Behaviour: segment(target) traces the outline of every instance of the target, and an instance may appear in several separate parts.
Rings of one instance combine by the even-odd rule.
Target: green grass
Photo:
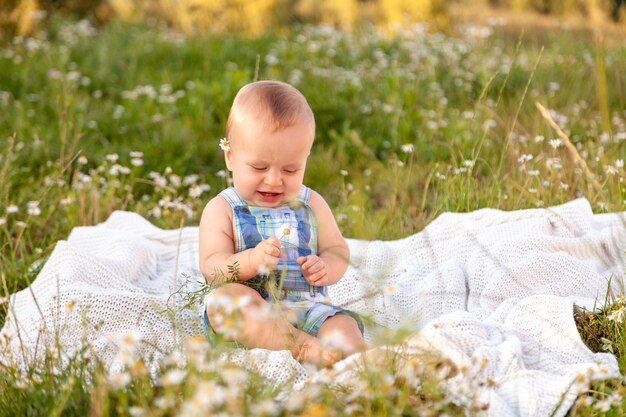
[[[293,82],[308,99],[316,115],[317,135],[305,182],[326,196],[346,237],[369,239],[394,239],[414,234],[444,211],[469,211],[484,207],[512,209],[552,206],[584,195],[597,212],[625,210],[624,170],[616,161],[626,159],[626,73],[626,48],[619,45],[603,44],[604,68],[596,62],[601,47],[590,37],[566,31],[528,37],[500,27],[486,40],[410,30],[393,39],[377,34],[370,28],[348,35],[323,27],[294,28],[285,38],[270,36],[254,40],[235,37],[187,37],[155,27],[114,23],[98,29],[64,20],[53,20],[48,30],[28,39],[19,39],[0,48],[0,274],[5,294],[27,287],[58,240],[66,238],[73,227],[100,223],[116,208],[138,212],[162,228],[197,224],[203,204],[227,184],[219,172],[226,169],[218,146],[233,95],[247,81],[270,78]],[[139,364],[128,372],[133,381],[116,388],[97,364],[88,367],[86,354],[58,375],[53,358],[24,376],[6,369],[0,383],[0,409],[4,415],[135,415],[174,416],[204,390],[233,390],[232,383],[219,378],[227,363],[207,372],[188,366],[184,383],[153,385]],[[364,376],[363,392],[347,393],[324,390],[314,383],[302,396],[304,404],[318,401],[309,411],[285,408],[272,400],[276,393],[250,379],[228,406],[246,415],[261,415],[264,406],[268,415],[358,415],[370,409],[373,415],[463,414],[436,389],[436,366],[419,370],[426,375],[419,389],[410,381],[376,369]],[[623,328],[600,313],[579,316],[579,330],[594,350],[615,350],[623,371],[625,358]],[[535,101],[556,112],[553,116],[577,149],[577,156],[549,143],[557,136],[534,105]],[[622,385],[612,382],[599,385],[592,394],[599,402],[611,393],[624,394]],[[577,160],[585,160],[594,178],[573,172]],[[573,415],[606,414],[577,403]],[[604,76],[610,89],[601,95],[596,82]],[[133,165],[130,152],[142,152],[142,165]],[[197,198],[188,193],[203,185],[211,186]],[[623,400],[606,415],[621,415]],[[610,126],[605,123],[600,108],[609,108]],[[607,340],[598,345],[590,342],[597,333]],[[402,150],[407,143],[413,145],[412,153]],[[561,166],[546,163],[559,157]],[[520,163],[522,155],[532,155],[532,159]]]

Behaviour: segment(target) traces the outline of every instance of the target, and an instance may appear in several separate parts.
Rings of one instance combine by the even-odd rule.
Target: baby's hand
[[[252,267],[256,268],[259,272],[265,270],[275,270],[280,258],[284,256],[280,249],[280,241],[274,237],[262,241],[251,251],[249,259]]]
[[[328,278],[326,264],[322,259],[315,255],[309,255],[305,257],[298,257],[296,261],[300,266],[303,275],[305,279],[310,285],[319,286],[328,285]]]

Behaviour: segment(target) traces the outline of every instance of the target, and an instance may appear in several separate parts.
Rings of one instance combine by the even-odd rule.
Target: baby
[[[364,348],[363,325],[358,315],[329,303],[325,287],[339,281],[347,269],[349,249],[325,200],[316,192],[303,185],[306,163],[315,137],[315,122],[313,114],[304,96],[291,85],[275,81],[258,81],[244,86],[235,97],[226,126],[226,139],[222,140],[226,165],[232,176],[233,185],[208,202],[201,217],[199,232],[200,269],[209,283],[217,288],[207,296],[206,317],[209,329],[248,347],[274,350],[289,349],[296,360],[325,366]],[[221,305],[216,300],[227,300],[229,305],[244,304],[236,326],[225,326]],[[334,348],[320,341],[334,340]],[[230,273],[236,280],[224,278]]]

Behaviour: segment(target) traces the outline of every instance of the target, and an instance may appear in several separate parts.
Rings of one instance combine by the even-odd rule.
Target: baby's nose
[[[267,184],[272,186],[276,185],[280,185],[282,182],[282,178],[279,172],[277,172],[272,170],[267,173],[267,174],[265,179]]]

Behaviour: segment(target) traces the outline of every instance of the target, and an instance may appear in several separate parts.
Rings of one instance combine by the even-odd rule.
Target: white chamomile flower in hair
[[[221,140],[220,138],[220,143],[219,145],[221,149],[225,152],[230,150],[230,143],[228,139],[226,138],[222,138]]]

